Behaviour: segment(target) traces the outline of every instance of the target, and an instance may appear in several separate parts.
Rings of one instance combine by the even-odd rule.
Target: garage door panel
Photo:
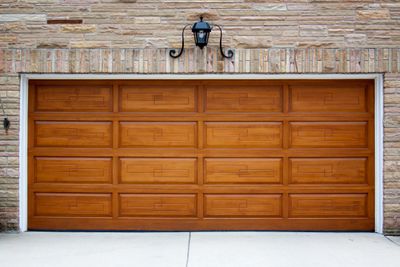
[[[282,146],[282,123],[278,122],[205,122],[206,136],[206,146],[212,148],[223,148],[227,147],[242,148],[276,148]]]
[[[282,213],[282,196],[279,194],[267,194],[251,195],[239,194],[235,195],[223,194],[208,194],[204,195],[205,209],[204,213],[206,217],[280,217]]]
[[[367,183],[367,158],[293,158],[289,160],[290,164],[290,182],[294,184],[358,184]]]
[[[35,182],[40,183],[112,183],[112,158],[84,158],[62,157],[37,157],[35,160]]]
[[[290,139],[291,147],[300,147],[308,148],[306,147],[321,148],[368,148],[368,139],[367,132],[368,134],[367,122],[290,122],[290,130],[291,134]]]
[[[154,217],[192,217],[196,216],[197,211],[196,194],[120,194],[119,199],[120,203],[119,216],[134,217],[141,217],[145,216]]]
[[[120,122],[120,146],[123,147],[196,147],[196,122],[124,122]]]
[[[279,86],[253,87],[239,86],[241,87],[235,86],[224,87],[218,86],[220,87],[207,87],[206,92],[206,111],[209,112],[282,112],[282,88]]]
[[[290,86],[290,110],[293,112],[367,112],[366,92],[367,93],[365,85],[361,84],[361,85],[346,86],[324,85],[294,85]]]
[[[95,147],[112,147],[112,122],[64,122],[42,121],[36,121],[35,126],[35,133],[36,141],[35,139],[36,146],[43,147],[80,147],[84,148]]]
[[[77,112],[106,112],[112,111],[112,86],[87,86],[83,85],[67,86],[58,86],[36,86],[36,104],[35,106],[37,111],[54,111]]]
[[[366,217],[368,212],[367,207],[368,207],[367,194],[361,194],[289,194],[290,209],[289,212],[291,217],[312,217],[316,218],[333,217]]]
[[[90,217],[108,217],[112,215],[111,202],[111,194],[101,194],[79,193],[35,193],[35,216],[59,216]]]
[[[205,183],[216,184],[241,184],[264,183],[281,183],[282,179],[282,159],[259,159],[249,158],[251,159],[243,158],[207,158],[205,161]]]
[[[120,107],[122,112],[192,112],[196,111],[196,87],[173,87],[163,86],[162,88],[158,87],[138,86],[130,87],[132,86],[122,86],[120,90]]]
[[[120,183],[139,183],[152,184],[175,183],[195,183],[197,179],[197,159],[171,158],[166,159],[162,158],[120,158]]]

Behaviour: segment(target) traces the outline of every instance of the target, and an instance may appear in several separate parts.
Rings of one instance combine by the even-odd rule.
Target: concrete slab
[[[156,267],[248,267],[303,267],[348,267],[371,266],[399,267],[400,257],[400,245],[396,245],[399,237],[391,237],[392,241],[381,235],[370,233],[344,233],[268,232],[196,232],[191,234],[189,248],[189,233],[86,233],[64,232],[30,232],[18,234],[0,234],[0,267],[7,267],[45,267],[49,266],[66,267],[94,266],[99,267],[105,266]],[[188,265],[186,264],[189,254]]]
[[[400,247],[400,236],[387,236],[387,238],[388,238],[392,241],[399,245]]]
[[[372,233],[310,233],[268,232],[198,232],[192,233],[188,267],[264,267],[268,266],[277,267],[347,267],[375,267],[379,266],[390,267],[400,267],[400,247],[383,236]]]
[[[153,267],[157,266],[178,267],[184,267],[186,263],[188,243],[188,233],[81,233],[61,232],[57,233],[53,232],[30,232],[18,234],[0,234],[0,266],[5,267],[54,267],[105,266]]]

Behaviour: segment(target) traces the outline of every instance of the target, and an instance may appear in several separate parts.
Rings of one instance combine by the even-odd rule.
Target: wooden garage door
[[[361,230],[374,230],[374,98],[372,81],[347,80],[343,81],[37,81],[30,82],[29,112],[29,229],[130,230]]]

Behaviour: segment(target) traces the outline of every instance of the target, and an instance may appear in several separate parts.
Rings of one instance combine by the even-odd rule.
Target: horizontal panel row
[[[162,85],[123,85],[119,86],[118,110],[122,112],[197,112],[198,85],[180,85],[166,84]],[[329,86],[320,84],[289,85],[289,111],[294,112],[367,112],[367,90],[365,84],[336,85],[330,84]],[[213,85],[205,86],[204,106],[205,112],[283,112],[283,85],[230,85]],[[112,85],[97,86],[80,84],[82,85],[36,85],[36,111],[54,111],[111,112],[113,108],[113,90]]]
[[[198,182],[197,158],[119,158],[118,167],[119,183],[134,184],[193,184]],[[204,184],[281,184],[283,173],[283,158],[205,158],[204,163]],[[367,158],[289,158],[289,184],[358,184],[367,183]],[[85,158],[63,157],[35,157],[35,183],[112,183],[113,169],[112,158]]]
[[[204,136],[204,147],[209,148],[281,148],[283,144],[283,122],[204,122],[204,135],[199,135],[197,122],[120,122],[118,126],[119,148],[195,148],[198,144],[198,136]],[[290,148],[368,148],[368,122],[290,122],[288,140]],[[113,127],[112,122],[73,122],[35,121],[35,145],[41,147],[99,147],[113,147]]]
[[[73,217],[113,217],[112,206],[112,194],[108,193],[101,194],[77,193],[34,193],[34,216]],[[137,194],[119,193],[118,198],[118,205],[119,209],[117,213],[119,217],[197,217],[198,211],[197,194]],[[296,218],[321,218],[344,217],[367,217],[367,194],[359,194],[289,194],[289,217]],[[283,198],[282,194],[205,194],[203,199],[204,205],[204,217],[282,217]]]

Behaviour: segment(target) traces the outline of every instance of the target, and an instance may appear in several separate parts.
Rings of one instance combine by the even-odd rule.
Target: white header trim
[[[169,80],[194,80],[198,79],[211,80],[231,80],[254,79],[280,80],[285,79],[295,79],[299,80],[312,79],[318,80],[323,79],[376,79],[381,74],[238,74],[233,73],[221,74],[114,74],[110,73],[110,74],[104,73],[106,74],[22,74],[22,76],[28,79],[51,79],[58,80],[67,79],[71,80],[82,79],[90,80],[101,79],[117,80],[121,79],[128,80],[150,80],[148,79],[156,80],[160,79]]]
[[[105,74],[21,74],[20,79],[21,92],[20,107],[20,141],[19,150],[20,168],[19,191],[19,213],[20,219],[19,221],[20,231],[27,231],[27,226],[28,214],[27,210],[28,204],[28,166],[27,162],[28,156],[28,148],[27,144],[28,132],[28,80],[33,79],[60,80],[65,79],[73,80],[82,79],[93,80],[97,79],[110,80],[120,79],[129,80],[159,80],[163,79],[174,80],[193,80],[197,79],[212,80],[235,80],[244,79],[255,80],[259,79],[268,80],[296,79],[301,80],[311,79],[315,80],[328,79],[375,79],[375,232],[379,233],[383,233],[383,111],[383,74],[116,74]]]

